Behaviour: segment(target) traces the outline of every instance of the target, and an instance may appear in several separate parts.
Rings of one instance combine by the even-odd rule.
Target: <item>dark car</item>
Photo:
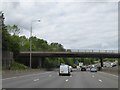
[[[81,71],[86,71],[86,67],[81,67]]]

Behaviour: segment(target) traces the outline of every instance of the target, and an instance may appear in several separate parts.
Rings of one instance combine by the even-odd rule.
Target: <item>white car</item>
[[[92,72],[97,72],[97,68],[95,67],[93,67],[89,70]]]
[[[59,73],[59,77],[61,75],[70,75],[70,72],[69,65],[60,65]]]

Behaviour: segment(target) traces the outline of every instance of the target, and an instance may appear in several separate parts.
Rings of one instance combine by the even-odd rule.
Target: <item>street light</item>
[[[31,55],[32,51],[32,38],[31,40],[32,36],[32,23],[38,21],[36,22],[40,22],[40,20],[34,20],[32,21],[31,22],[30,34],[30,61],[29,65],[30,63],[30,68],[32,68],[31,60],[32,58],[32,53]]]

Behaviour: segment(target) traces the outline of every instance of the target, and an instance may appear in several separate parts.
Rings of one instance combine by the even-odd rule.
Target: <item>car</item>
[[[70,75],[71,74],[70,71],[69,65],[63,65],[65,64],[61,65],[60,64],[59,72],[59,76],[64,75]]]
[[[86,67],[81,67],[81,71],[86,71]]]
[[[115,63],[111,63],[111,67],[114,67],[118,65]]]
[[[86,71],[90,71],[90,68],[87,68]]]
[[[97,72],[97,68],[95,67],[93,67],[89,70],[92,72]]]

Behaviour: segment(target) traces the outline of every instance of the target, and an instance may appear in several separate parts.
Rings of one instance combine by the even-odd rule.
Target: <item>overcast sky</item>
[[[5,24],[9,24],[11,25],[15,24],[22,29],[21,35],[26,35],[28,38],[30,34],[30,21],[40,19],[41,21],[40,23],[36,22],[33,23],[33,36],[47,40],[49,43],[53,42],[57,42],[61,44],[66,48],[75,49],[109,49],[109,50],[118,48],[118,3],[116,2],[73,2],[75,1],[69,2],[35,2],[31,0],[31,2],[4,2],[2,5],[2,11],[4,12],[5,18]]]

